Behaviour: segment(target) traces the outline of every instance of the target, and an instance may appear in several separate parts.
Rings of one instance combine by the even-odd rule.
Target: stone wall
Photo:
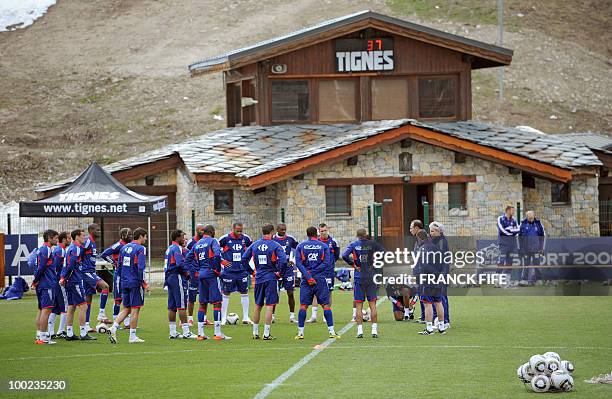
[[[162,185],[176,185],[177,175],[177,169],[169,169],[165,171],[153,176],[154,180],[153,185],[159,186]],[[132,180],[122,183],[126,186],[146,186],[146,181],[145,177],[140,179]]]

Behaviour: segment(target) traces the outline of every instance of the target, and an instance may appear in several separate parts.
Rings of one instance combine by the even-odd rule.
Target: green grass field
[[[389,301],[381,304],[378,340],[369,338],[370,325],[365,325],[366,339],[355,339],[355,327],[325,349],[269,394],[269,398],[297,397],[322,398],[358,397],[397,398],[427,395],[431,398],[510,398],[533,397],[534,393],[526,390],[516,377],[516,368],[534,354],[553,350],[575,364],[575,392],[558,394],[570,398],[608,398],[612,396],[612,386],[584,384],[583,380],[611,370],[612,366],[611,322],[612,318],[612,297],[450,297],[452,327],[446,335],[419,336],[420,324],[393,321]],[[43,394],[60,397],[108,396],[118,394],[123,397],[150,397],[251,398],[327,339],[324,322],[306,326],[306,340],[295,342],[296,325],[287,323],[286,297],[282,295],[277,322],[271,329],[276,341],[251,341],[251,326],[226,326],[223,331],[235,339],[226,342],[181,340],[169,341],[165,307],[166,295],[159,291],[146,298],[138,335],[148,342],[138,345],[127,344],[127,332],[119,331],[119,344],[112,346],[104,335],[96,342],[61,342],[53,346],[38,346],[33,344],[36,298],[28,294],[23,301],[0,302],[0,379],[42,379],[67,379],[69,386],[67,392]],[[352,292],[334,292],[335,325],[338,331],[350,321]],[[5,391],[0,396],[24,398],[42,394],[29,392],[9,393]],[[239,296],[232,296],[230,310],[240,314]],[[207,327],[207,334],[212,335],[212,327]]]

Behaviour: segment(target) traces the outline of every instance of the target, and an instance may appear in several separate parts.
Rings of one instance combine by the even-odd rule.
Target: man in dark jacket
[[[525,219],[521,222],[519,236],[520,252],[522,256],[524,266],[522,270],[520,285],[533,285],[540,277],[540,271],[536,268],[529,266],[537,266],[541,264],[541,256],[544,252],[546,237],[545,231],[541,222],[535,216],[534,211],[527,211]]]

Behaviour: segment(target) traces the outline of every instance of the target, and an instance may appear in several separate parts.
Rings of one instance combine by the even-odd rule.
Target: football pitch
[[[463,296],[449,298],[452,327],[446,335],[421,336],[416,333],[424,327],[417,323],[393,321],[390,302],[384,300],[379,307],[379,339],[371,339],[369,322],[364,325],[364,339],[355,339],[356,328],[351,326],[340,339],[321,349],[314,348],[327,340],[327,331],[321,313],[317,324],[307,324],[303,341],[294,341],[297,325],[288,323],[286,296],[282,294],[276,322],[271,328],[276,341],[253,341],[251,325],[223,326],[224,333],[234,338],[230,341],[169,340],[165,292],[158,290],[148,297],[142,311],[138,335],[147,341],[143,344],[128,344],[126,331],[118,331],[119,343],[112,346],[105,335],[96,334],[100,340],[93,342],[59,342],[51,347],[34,345],[36,298],[28,293],[22,301],[0,302],[0,378],[6,387],[6,380],[67,380],[67,390],[60,393],[43,393],[47,397],[82,397],[94,395],[132,397],[250,398],[257,396],[271,398],[402,398],[411,397],[448,398],[518,398],[538,395],[525,389],[516,376],[516,368],[534,354],[555,351],[575,364],[575,391],[556,395],[574,398],[608,398],[612,396],[612,385],[587,385],[584,380],[610,371],[612,363],[612,297]],[[333,293],[335,326],[338,332],[351,322],[352,292],[337,292]],[[0,397],[24,398],[38,396],[41,392],[5,392]],[[240,297],[232,295],[229,311],[240,314]],[[212,326],[206,326],[207,334],[212,336]],[[285,381],[280,375],[293,372]],[[92,317],[98,306],[94,301]],[[113,312],[110,300],[107,311]]]

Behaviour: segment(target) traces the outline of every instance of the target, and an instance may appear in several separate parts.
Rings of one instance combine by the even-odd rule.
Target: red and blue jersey
[[[53,263],[53,267],[56,272],[57,278],[59,281],[60,274],[65,262],[64,262],[66,254],[66,244],[59,244],[54,247],[52,253]]]
[[[272,281],[277,279],[282,271],[285,270],[287,262],[287,256],[282,246],[269,236],[264,236],[252,244],[245,252],[242,256],[244,268],[252,273],[254,271],[249,264],[252,258],[255,266],[255,276],[256,284]]]
[[[120,240],[104,250],[101,254],[101,258],[107,261],[113,265],[116,270],[118,264],[118,260],[120,252],[123,246],[127,244],[124,240]]]
[[[96,273],[96,259],[98,255],[96,247],[96,243],[92,235],[84,241],[83,248],[83,252],[82,271],[85,273]]]
[[[329,245],[317,239],[310,239],[299,244],[296,249],[296,265],[302,274],[303,278],[307,279],[314,278],[326,278],[329,274],[329,270],[331,266],[332,258]]]
[[[206,235],[196,243],[193,248],[193,252],[192,261],[194,266],[192,266],[199,274],[199,278],[212,278],[220,276],[221,268],[221,252],[219,242],[214,238]]]
[[[237,277],[243,277],[247,275],[247,271],[243,267],[242,260],[242,256],[251,245],[253,243],[251,239],[248,235],[242,234],[238,236],[231,232],[223,236],[219,239],[219,243],[221,250],[222,259],[230,263],[223,268],[223,273]]]
[[[173,242],[166,251],[165,256],[164,267],[164,271],[166,275],[175,274],[185,274],[190,271],[185,263],[184,250],[185,248],[181,247],[177,242]]]
[[[57,276],[55,268],[53,266],[52,250],[50,244],[45,242],[37,251],[36,265],[36,269],[33,281],[37,283],[39,288],[54,288],[57,283]]]
[[[298,244],[297,240],[292,236],[288,234],[283,235],[285,236],[280,236],[276,234],[271,238],[280,245],[288,258],[293,250],[297,248]]]
[[[66,252],[66,256],[65,263],[60,276],[64,278],[67,286],[71,286],[78,285],[82,284],[82,265],[83,251],[82,247],[79,243],[73,242],[68,248]]]
[[[146,251],[145,247],[135,242],[130,242],[121,249],[118,261],[119,266],[118,271],[120,278],[120,283],[122,288],[133,288],[142,286],[145,281],[146,259]]]
[[[362,276],[369,277],[373,276],[373,260],[374,252],[380,252],[385,250],[381,245],[374,241],[366,239],[359,239],[349,244],[342,255],[343,260],[350,266],[355,267],[354,278],[354,282],[359,282]]]

